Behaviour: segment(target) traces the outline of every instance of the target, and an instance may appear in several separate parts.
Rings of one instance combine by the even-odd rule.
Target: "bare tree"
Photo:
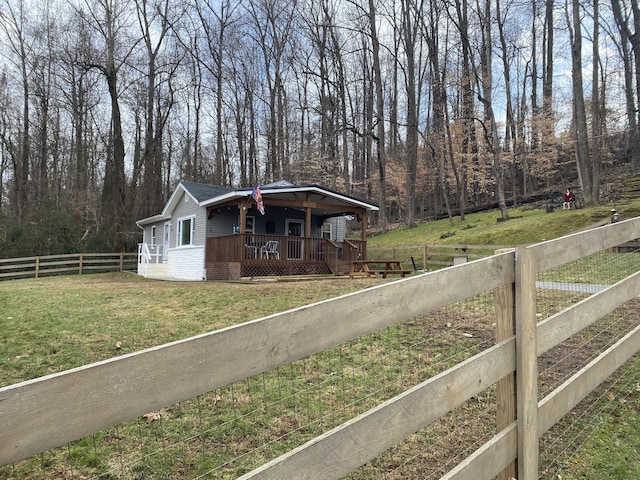
[[[249,35],[260,48],[263,62],[263,73],[266,80],[267,95],[266,106],[268,111],[267,124],[267,157],[265,178],[270,179],[278,179],[286,169],[288,161],[284,158],[285,146],[284,126],[285,116],[285,88],[284,77],[286,66],[285,55],[289,50],[292,39],[292,28],[297,9],[297,1],[290,2],[282,0],[250,0],[247,6],[253,25]]]
[[[573,98],[572,107],[576,165],[581,188],[585,203],[590,204],[596,203],[598,197],[594,198],[593,182],[593,166],[590,158],[587,123],[582,71],[582,27],[581,6],[579,0],[572,0],[570,14],[569,5],[565,4],[566,21],[569,32],[571,45]]]
[[[27,30],[27,11],[24,0],[13,2],[9,0],[3,0],[4,6],[0,10],[0,26],[3,30],[8,43],[8,47],[12,54],[11,60],[19,72],[21,83],[22,107],[22,129],[18,141],[10,145],[8,151],[12,160],[14,176],[13,189],[14,187],[13,197],[14,215],[20,221],[29,204],[29,185],[31,154],[30,140],[31,120],[30,110],[31,92],[29,78],[29,72],[30,68],[29,61],[32,51],[31,43],[32,39]]]
[[[341,125],[342,163],[342,175],[343,187],[346,193],[350,193],[351,187],[349,172],[349,144],[348,131],[345,127],[348,123],[348,99],[347,76],[341,43],[339,37],[335,23],[330,21],[330,42],[332,55],[335,66],[337,78],[337,92],[339,107],[339,121]],[[333,14],[329,15],[328,6],[325,6],[325,16],[333,18]]]
[[[554,0],[545,0],[545,7],[544,26],[545,24],[543,47],[543,84],[542,93],[543,97],[542,102],[543,115],[542,126],[542,139],[544,150],[547,150],[552,143],[555,134],[554,129],[553,94],[554,90],[554,24]],[[532,83],[536,75],[532,74]]]
[[[61,47],[59,66],[59,74],[60,90],[70,117],[72,130],[70,161],[72,168],[71,177],[68,182],[75,194],[85,198],[90,186],[89,178],[91,158],[90,158],[91,112],[97,102],[96,86],[97,80],[85,69],[80,67],[80,59],[86,55],[82,51],[90,42],[90,36],[85,23],[72,16],[66,20],[77,27],[73,29],[68,27],[67,34],[59,39]]]
[[[493,68],[491,63],[493,48],[492,35],[491,0],[485,0],[484,5],[478,9],[482,12],[481,16],[482,32],[483,32],[480,58],[481,80],[482,92],[478,96],[483,105],[485,114],[485,137],[487,141],[487,145],[492,155],[492,164],[497,198],[502,220],[506,220],[509,218],[504,189],[504,180],[501,162],[501,150],[496,119],[493,104]]]
[[[141,89],[142,94],[144,127],[142,154],[139,168],[134,168],[131,183],[131,191],[128,196],[129,205],[133,205],[138,178],[142,169],[142,186],[140,194],[139,216],[149,216],[161,210],[165,200],[163,193],[163,140],[165,126],[174,103],[172,82],[174,74],[179,64],[179,55],[162,54],[170,50],[166,40],[170,30],[169,17],[173,20],[181,16],[181,12],[171,9],[169,0],[136,0],[136,13],[145,55],[141,64],[146,66],[143,79],[144,85]]]
[[[380,58],[380,43],[378,37],[378,29],[376,9],[374,0],[368,0],[368,7],[367,16],[369,21],[368,25],[372,51],[372,67],[376,101],[375,104],[376,109],[375,112],[376,134],[374,138],[376,145],[376,152],[379,180],[379,194],[380,212],[379,223],[382,230],[386,231],[387,227],[386,198],[386,146],[384,108],[384,94]]]
[[[340,167],[338,151],[339,146],[340,100],[338,93],[339,89],[336,68],[336,54],[333,50],[336,39],[332,39],[334,18],[334,13],[326,0],[315,2],[308,2],[302,24],[310,43],[307,54],[298,54],[303,63],[302,67],[304,76],[300,80],[304,85],[304,97],[302,101],[305,107],[307,117],[312,110],[318,119],[319,132],[317,145],[313,145],[308,134],[305,151],[307,158],[299,159],[306,164],[306,176],[311,175],[311,167],[316,171],[316,175],[334,188]]]
[[[104,184],[101,199],[101,218],[102,226],[114,248],[125,248],[126,234],[132,223],[131,212],[127,210],[127,187],[125,173],[125,149],[120,102],[120,88],[118,84],[120,71],[138,42],[131,42],[128,33],[130,12],[126,3],[115,0],[93,0],[92,4],[87,2],[81,16],[96,34],[97,43],[93,46],[93,50],[87,50],[81,65],[88,69],[95,69],[103,75],[106,81],[111,105],[111,117],[107,156],[105,164]]]
[[[441,60],[440,45],[440,38],[444,38],[446,43],[447,36],[441,35],[441,10],[436,2],[430,2],[427,14],[429,20],[422,23],[422,36],[427,45],[430,68],[430,78],[432,101],[431,127],[424,135],[428,147],[431,151],[436,171],[436,178],[446,209],[450,224],[454,224],[449,190],[446,178],[447,166],[450,149],[448,148],[451,144],[447,129],[447,101],[446,80],[447,76],[446,57]],[[456,183],[459,187],[459,180],[454,163],[452,171],[456,179]]]
[[[594,203],[599,204],[599,198],[601,175],[602,153],[602,123],[604,115],[604,98],[601,98],[600,91],[600,55],[599,51],[600,47],[600,33],[599,0],[593,0],[593,25],[592,48],[593,57],[592,60],[592,85],[591,108],[591,126],[592,144],[591,173],[592,177],[591,184],[591,196]]]
[[[418,139],[419,127],[418,123],[419,113],[418,109],[420,88],[417,84],[419,80],[417,72],[421,70],[420,60],[415,57],[419,55],[418,49],[418,34],[420,27],[418,19],[422,17],[423,10],[421,1],[401,0],[401,21],[400,36],[404,47],[405,59],[404,71],[405,75],[406,97],[406,143],[405,147],[406,165],[406,195],[407,223],[409,227],[415,226],[416,197],[415,192],[417,173]]]
[[[231,30],[237,21],[237,11],[240,3],[227,0],[221,2],[201,1],[193,2],[198,21],[196,31],[204,32],[202,38],[195,38],[194,42],[202,41],[203,47],[198,46],[196,59],[200,68],[207,72],[213,79],[212,86],[214,102],[215,130],[214,169],[213,181],[217,184],[225,184],[230,182],[226,175],[225,160],[224,139],[225,131],[225,109],[224,105],[225,87],[225,73],[226,65],[230,63],[230,51],[233,47],[233,43],[239,37]]]
[[[612,0],[611,3],[616,26],[620,38],[618,40],[614,34],[610,36],[618,48],[623,65],[624,71],[624,88],[627,123],[628,123],[628,132],[626,136],[627,150],[629,156],[631,160],[632,168],[636,172],[640,167],[640,130],[638,124],[637,100],[634,87],[633,62],[630,47],[633,49],[637,42],[638,35],[631,32],[629,26],[630,19],[627,7],[623,8],[621,0]]]
[[[501,53],[502,67],[504,75],[505,101],[506,107],[504,137],[504,149],[510,154],[513,166],[518,165],[520,153],[518,149],[519,137],[513,105],[513,99],[511,75],[511,65],[514,54],[514,41],[508,41],[506,30],[506,25],[512,5],[510,1],[503,5],[500,0],[495,0],[495,6],[500,47]],[[513,197],[514,205],[517,204],[517,189],[515,183],[515,179],[518,175],[513,174]]]
[[[468,14],[469,8],[467,0],[455,0],[454,5],[455,12],[450,14],[450,18],[456,26],[460,36],[461,46],[461,67],[458,81],[462,92],[461,97],[459,117],[461,117],[462,130],[461,137],[461,157],[460,180],[458,192],[459,197],[460,219],[464,222],[467,205],[467,163],[478,165],[478,149],[475,128],[475,116],[474,91],[475,77],[473,71],[472,51],[469,36],[469,23]]]

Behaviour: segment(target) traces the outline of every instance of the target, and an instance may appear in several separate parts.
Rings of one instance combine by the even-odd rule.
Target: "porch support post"
[[[307,243],[307,248],[303,249],[306,262],[310,261],[311,257],[311,249],[309,244],[311,236],[311,229],[312,211],[311,207],[306,207],[305,216],[305,229],[304,236],[305,238],[303,242]]]
[[[360,213],[361,221],[361,239],[362,241],[366,241],[366,236],[367,216],[367,211],[363,209]]]
[[[305,213],[305,229],[304,236],[307,238],[311,238],[311,219],[312,221],[311,208],[307,206]]]
[[[245,228],[246,230],[246,219],[247,203],[243,201],[238,202],[238,206],[240,213],[240,223],[239,227],[240,231],[240,234],[244,234],[246,233]]]

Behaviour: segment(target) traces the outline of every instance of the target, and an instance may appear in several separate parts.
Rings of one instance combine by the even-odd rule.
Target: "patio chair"
[[[245,258],[252,258],[256,259],[258,256],[258,247],[251,241],[249,241],[245,243]]]
[[[261,258],[273,258],[280,259],[279,251],[278,246],[279,248],[279,242],[274,240],[270,241],[267,241],[264,246],[262,246],[260,250],[260,254]]]

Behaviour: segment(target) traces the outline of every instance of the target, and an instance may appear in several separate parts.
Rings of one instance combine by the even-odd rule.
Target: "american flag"
[[[265,213],[263,201],[262,196],[260,192],[259,184],[258,182],[252,191],[251,195],[256,202],[258,209],[263,216]]]

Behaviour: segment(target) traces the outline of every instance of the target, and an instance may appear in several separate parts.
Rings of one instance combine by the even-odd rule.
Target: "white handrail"
[[[149,250],[148,245],[145,243],[142,243],[138,244],[138,263],[141,264],[147,264],[151,263],[151,254]]]

